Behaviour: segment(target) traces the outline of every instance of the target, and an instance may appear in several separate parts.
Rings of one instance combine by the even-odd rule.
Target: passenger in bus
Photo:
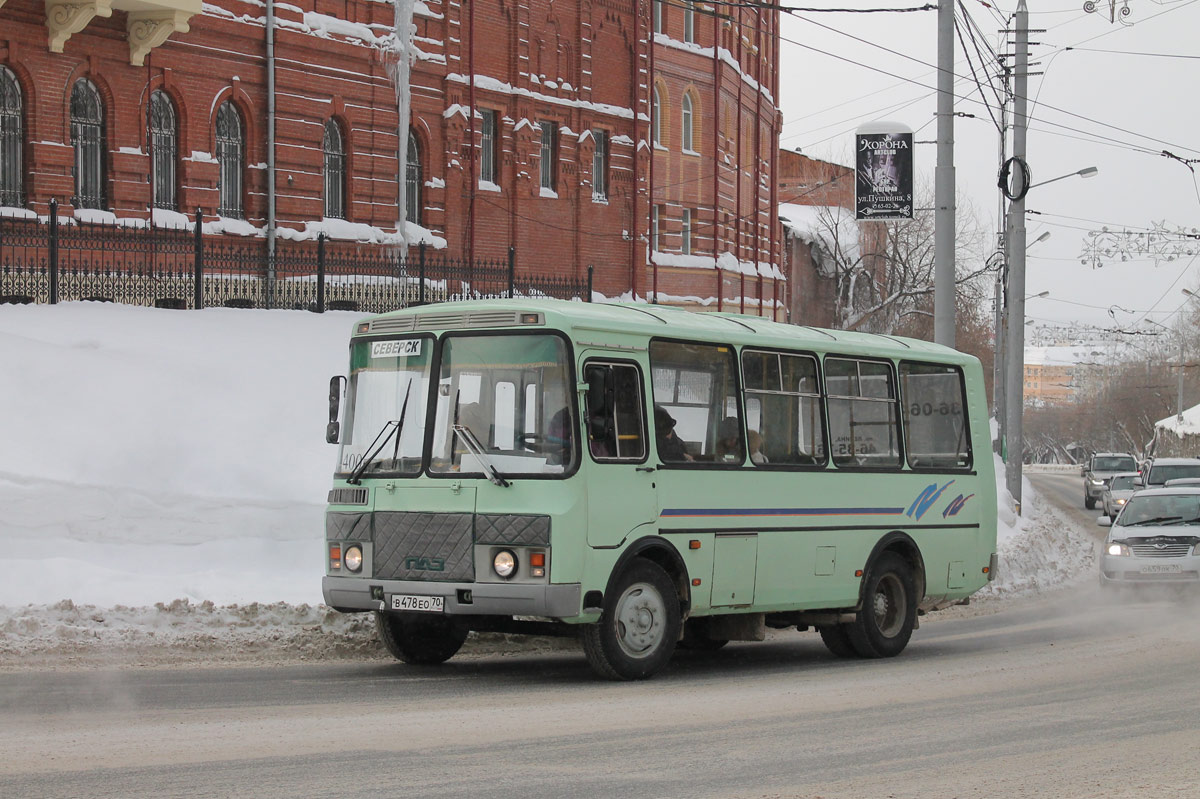
[[[654,413],[655,423],[657,434],[658,452],[661,459],[665,462],[686,462],[694,460],[686,450],[686,445],[675,432],[676,420],[661,406],[655,404]]]
[[[763,442],[762,437],[757,431],[751,429],[747,431],[747,441],[750,453],[750,459],[754,464],[760,465],[770,462],[762,451]]]
[[[715,450],[717,461],[734,462],[740,461],[742,457],[741,442],[741,424],[739,419],[735,417],[725,417],[720,423],[718,430],[718,439]]]

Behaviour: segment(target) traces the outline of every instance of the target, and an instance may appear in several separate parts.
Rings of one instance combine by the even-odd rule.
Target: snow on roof
[[[1200,435],[1200,405],[1183,410],[1181,422],[1178,414],[1173,414],[1155,423],[1155,428],[1170,432],[1181,438],[1190,435]]]
[[[840,253],[844,262],[852,263],[858,259],[860,254],[859,237],[860,230],[852,210],[839,206],[824,206],[781,203],[779,207],[779,216],[788,232],[810,245],[817,244],[828,254]]]

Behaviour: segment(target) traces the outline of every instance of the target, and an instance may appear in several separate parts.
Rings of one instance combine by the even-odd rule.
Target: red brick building
[[[513,246],[519,271],[578,276],[594,265],[596,290],[610,297],[625,295],[782,316],[786,296],[776,206],[778,11],[657,0],[534,0],[530,2],[414,0],[410,41],[394,36],[395,7],[379,0],[305,0],[271,4],[247,0],[0,0],[0,206],[43,215],[54,197],[62,215],[91,219],[155,217],[165,223],[200,209],[215,231],[292,238],[316,235],[378,241],[395,240],[400,195],[407,197],[408,242],[424,240],[458,257],[501,257]],[[393,63],[408,54],[411,122],[401,138]],[[412,157],[399,179],[402,138]]]

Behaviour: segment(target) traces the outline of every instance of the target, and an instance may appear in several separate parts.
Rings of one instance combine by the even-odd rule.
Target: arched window
[[[418,225],[422,224],[421,206],[422,200],[422,175],[420,145],[415,133],[410,130],[407,143],[406,169],[404,189],[405,193],[405,214],[406,220]]]
[[[22,155],[23,131],[22,94],[14,74],[4,66],[0,66],[0,206],[21,206],[23,202],[23,166]]]
[[[658,86],[653,86],[652,103],[651,130],[652,145],[661,145],[661,101]]]
[[[325,123],[323,144],[324,164],[324,216],[328,218],[346,218],[345,186],[346,182],[346,160],[343,136],[340,126],[335,120],[330,119]]]
[[[231,100],[227,100],[218,108],[216,122],[216,157],[219,166],[218,183],[218,215],[236,218],[243,218],[242,185],[244,154],[244,130],[240,114]]]
[[[172,101],[164,91],[156,90],[151,94],[150,111],[152,203],[153,207],[173,210],[177,209],[176,174],[177,152],[177,115]]]
[[[681,147],[684,151],[693,151],[693,105],[690,93],[685,93],[682,100],[681,138],[682,137]]]
[[[98,90],[90,80],[84,78],[77,81],[73,86],[70,105],[71,123],[71,141],[74,152],[74,178],[75,194],[72,204],[79,208],[102,209],[105,203],[105,179],[104,106]]]

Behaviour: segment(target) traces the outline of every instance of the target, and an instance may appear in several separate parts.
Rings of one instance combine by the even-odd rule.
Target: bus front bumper
[[[370,579],[324,576],[322,583],[324,602],[337,610],[350,612],[388,609],[392,595],[424,597],[443,597],[444,612],[449,615],[535,616],[560,619],[579,616],[581,611],[581,586],[577,584],[558,584],[532,585],[508,583],[456,583]]]

